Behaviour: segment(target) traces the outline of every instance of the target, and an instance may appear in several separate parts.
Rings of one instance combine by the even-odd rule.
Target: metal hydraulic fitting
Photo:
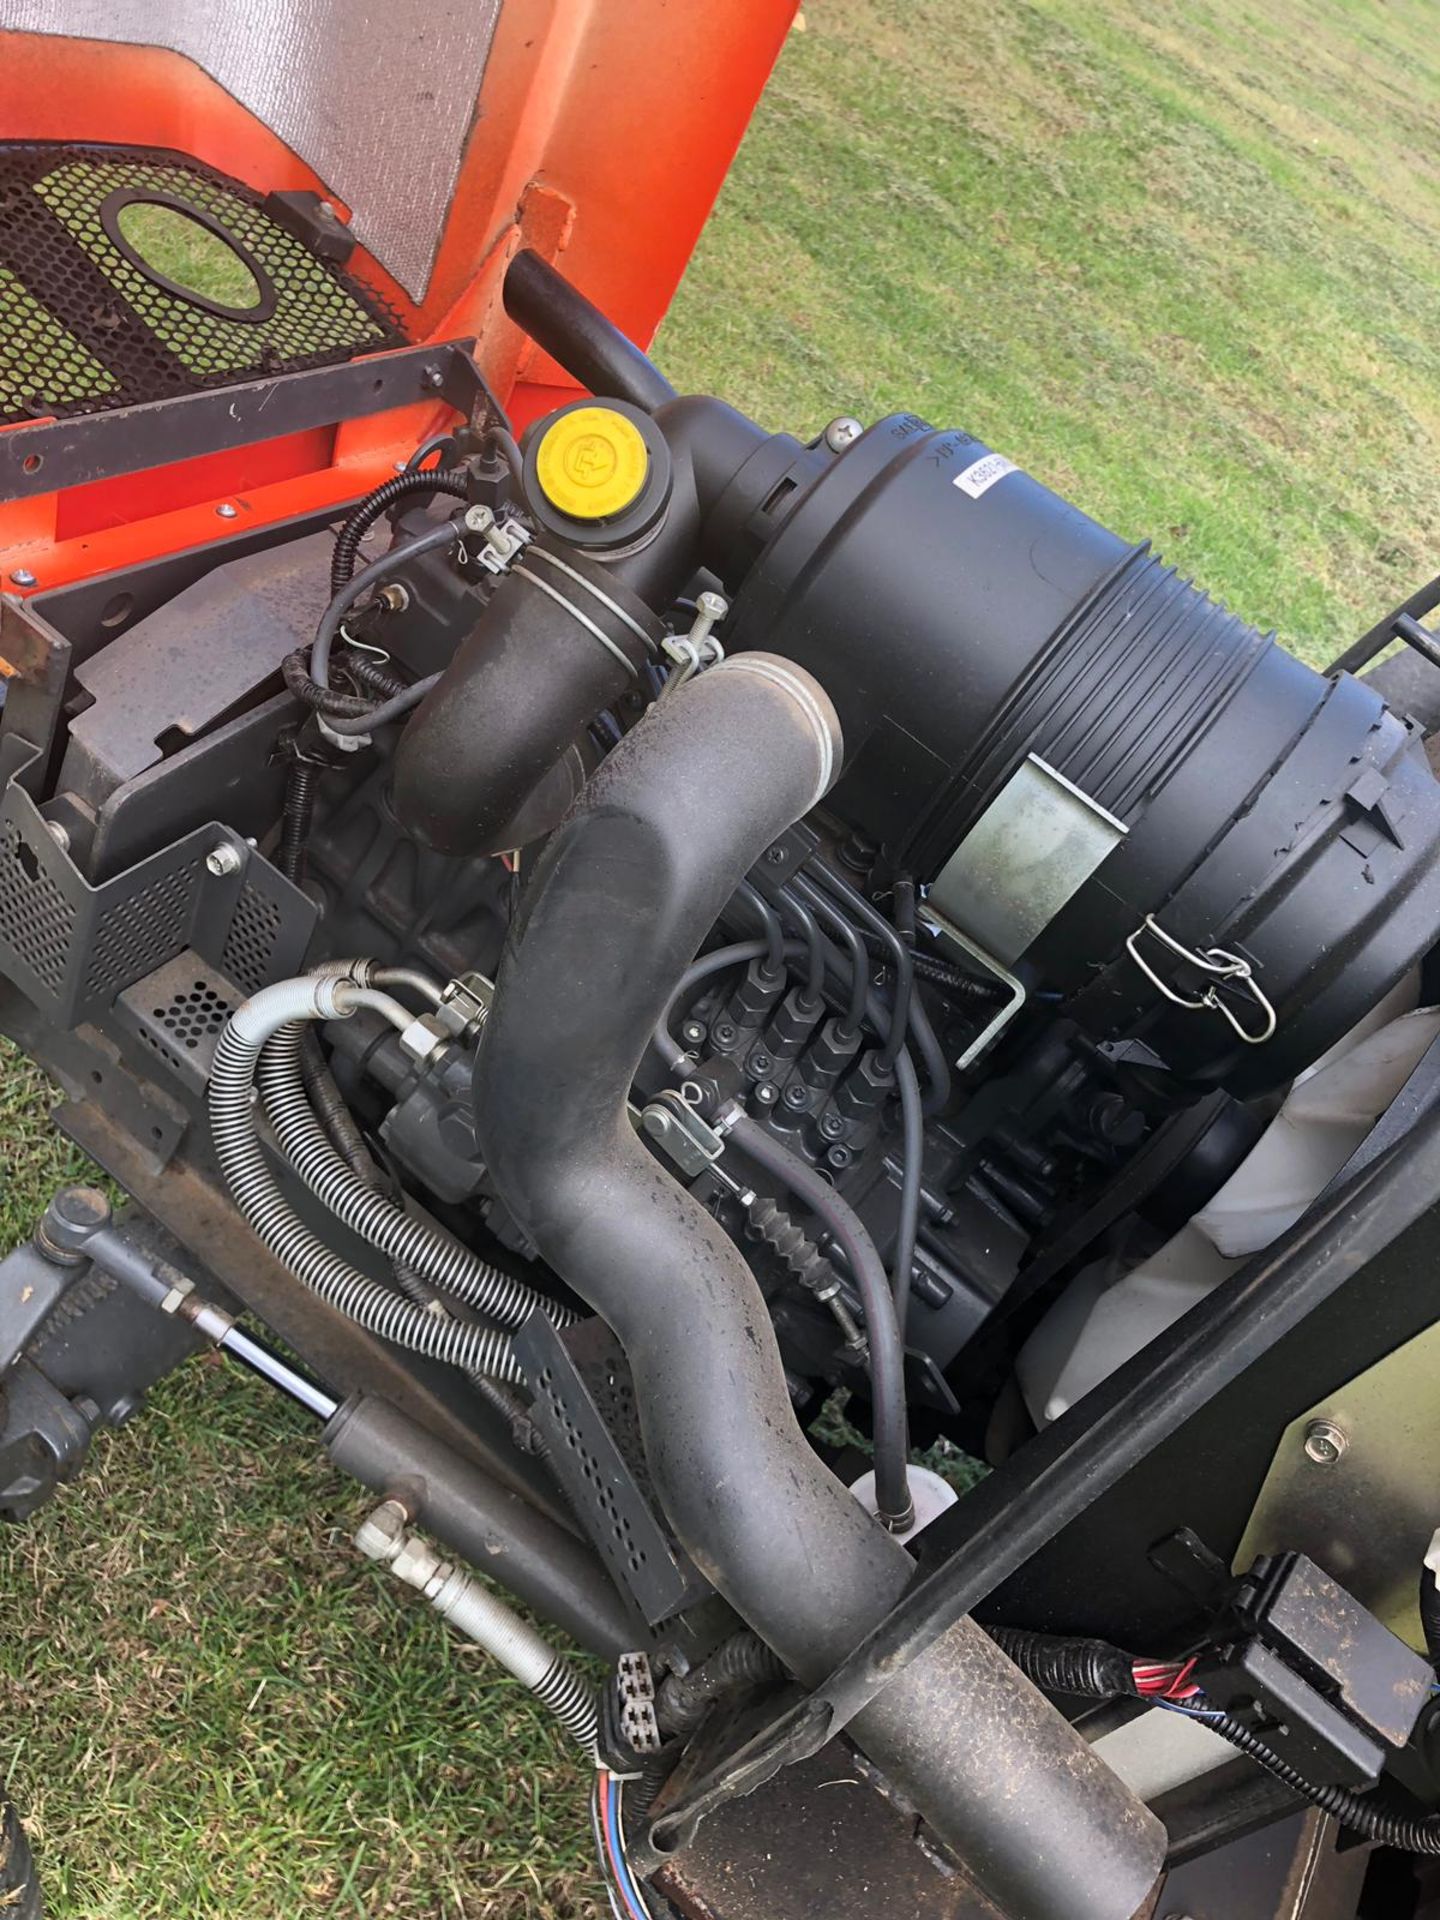
[[[801,1052],[820,1022],[821,1012],[807,1009],[804,989],[795,988],[788,991],[776,1009],[765,1032],[765,1048],[776,1061],[786,1061],[796,1058]]]
[[[768,974],[762,957],[750,961],[743,978],[732,995],[727,1008],[727,1018],[731,1024],[742,1031],[752,1030],[760,1026],[782,994],[784,977]],[[718,1023],[713,1037],[718,1037],[719,1027]]]

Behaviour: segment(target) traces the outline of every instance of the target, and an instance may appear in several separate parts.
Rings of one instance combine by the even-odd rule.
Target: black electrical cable
[[[1058,1636],[993,1624],[984,1628],[988,1635],[1024,1675],[1043,1690],[1099,1699],[1138,1695],[1132,1656],[1104,1640]]]
[[[413,560],[458,541],[463,533],[462,523],[453,517],[433,523],[390,549],[347,581],[335,592],[320,621],[311,648],[310,671],[314,682],[322,689],[328,690],[330,652],[344,620],[366,592],[385,581],[399,568]]]
[[[1373,1802],[1370,1798],[1338,1785],[1323,1785],[1312,1782],[1273,1751],[1253,1731],[1229,1714],[1181,1708],[1170,1710],[1187,1712],[1209,1727],[1295,1793],[1337,1820],[1342,1826],[1367,1839],[1404,1851],[1422,1855],[1440,1855],[1440,1815],[1411,1815]]]
[[[330,576],[330,591],[332,599],[348,584],[355,572],[361,543],[369,530],[388,509],[404,498],[426,494],[441,494],[463,500],[468,499],[468,472],[462,466],[443,470],[409,467],[384,482],[358,503],[340,529],[332,556]],[[423,457],[429,448],[419,449],[415,458]]]
[[[908,1436],[903,1350],[889,1280],[872,1238],[850,1206],[816,1170],[742,1111],[731,1119],[728,1138],[820,1219],[843,1253],[861,1299],[869,1345],[876,1501],[883,1523],[900,1533],[914,1520],[907,1478]]]
[[[714,1702],[749,1688],[764,1686],[774,1688],[789,1679],[780,1658],[754,1633],[738,1631],[684,1675],[675,1672],[666,1676],[656,1691],[655,1713],[663,1732],[673,1736],[693,1734]]]
[[[754,884],[747,880],[742,880],[736,890],[736,897],[741,900],[759,922],[766,942],[765,971],[770,980],[777,980],[784,974],[784,931],[780,917]]]
[[[1410,1815],[1338,1785],[1313,1783],[1268,1746],[1262,1737],[1231,1714],[1184,1702],[1156,1702],[1166,1710],[1179,1712],[1206,1725],[1296,1794],[1362,1837],[1411,1853],[1440,1856],[1440,1815]],[[1104,1641],[1068,1638],[991,1625],[985,1629],[995,1643],[1033,1683],[1048,1691],[1105,1699],[1141,1695],[1134,1676],[1134,1658]]]

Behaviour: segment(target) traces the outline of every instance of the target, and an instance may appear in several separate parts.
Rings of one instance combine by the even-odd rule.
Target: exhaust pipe
[[[709,1214],[650,1156],[628,1122],[626,1100],[656,1018],[740,879],[771,843],[820,799],[839,770],[843,743],[830,701],[811,676],[780,658],[747,652],[655,705],[602,765],[551,840],[523,899],[505,954],[474,1085],[479,1143],[498,1190],[548,1261],[618,1334],[633,1373],[647,1460],[670,1523],[697,1565],[802,1683],[817,1684],[894,1605],[915,1571],[912,1560],[817,1459],[795,1420],[769,1315],[745,1260]],[[1164,1829],[970,1619],[963,1620],[893,1682],[852,1724],[856,1741],[923,1813],[993,1902],[1014,1920],[1133,1920],[1154,1888],[1164,1855]]]

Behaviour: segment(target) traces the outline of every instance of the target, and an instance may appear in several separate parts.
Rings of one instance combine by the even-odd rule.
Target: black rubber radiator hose
[[[670,1522],[699,1567],[800,1681],[814,1685],[889,1611],[913,1575],[913,1562],[820,1462],[797,1424],[766,1305],[738,1248],[640,1142],[626,1112],[627,1095],[656,1021],[738,883],[775,837],[817,803],[839,766],[838,722],[817,683],[787,662],[754,652],[726,662],[654,707],[608,757],[548,844],[511,930],[475,1081],[479,1144],[500,1194],[549,1262],[618,1333],[633,1372],[647,1459]],[[1130,1920],[1143,1906],[1159,1873],[1166,1838],[1160,1825],[971,1620],[963,1619],[854,1720],[854,1736],[962,1856],[984,1891],[1013,1920]]]

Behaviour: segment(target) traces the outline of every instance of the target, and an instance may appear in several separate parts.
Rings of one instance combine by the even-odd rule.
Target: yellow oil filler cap
[[[625,416],[603,405],[577,407],[561,415],[544,433],[536,453],[535,475],[547,502],[563,513],[578,520],[593,521],[613,517],[633,505],[646,485],[650,464],[649,452],[640,430]]]

